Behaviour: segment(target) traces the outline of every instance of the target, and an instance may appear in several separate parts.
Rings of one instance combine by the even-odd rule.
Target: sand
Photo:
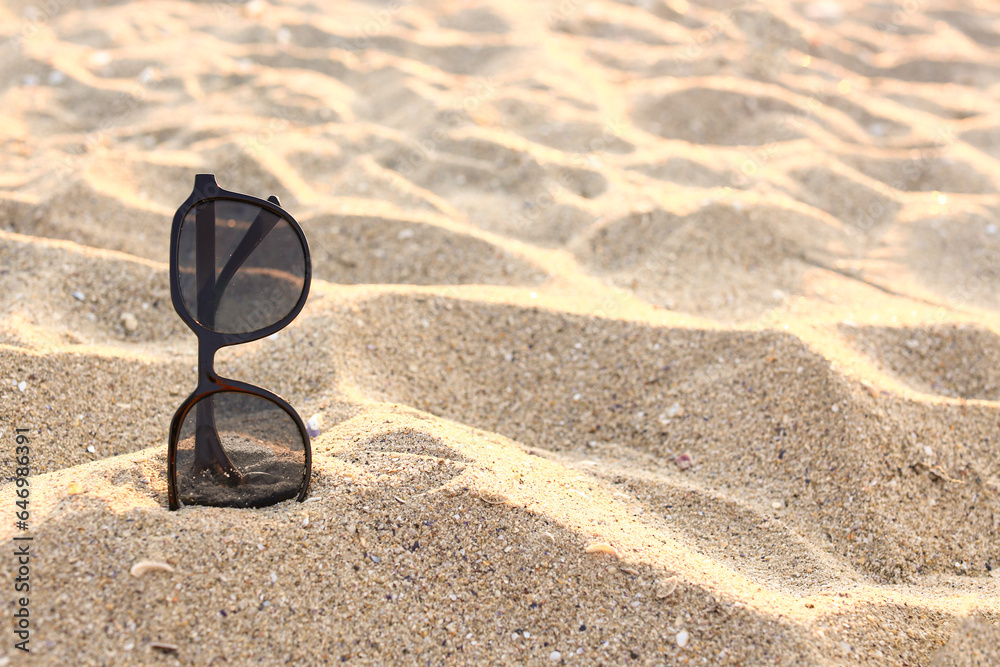
[[[149,2],[7,2],[0,6],[0,508],[1,664],[310,664],[1000,665],[1000,290],[1000,105],[1000,15],[986,2],[885,3],[565,0],[561,2]],[[214,172],[225,189],[280,198],[310,239],[314,277],[310,299],[297,320],[274,337],[218,353],[219,373],[272,390],[317,423],[309,498],[255,510],[192,506],[167,511],[166,443],[169,418],[195,385],[196,341],[171,307],[168,277],[169,222],[200,172]],[[30,655],[14,649],[15,535],[31,540]],[[27,429],[31,450],[30,531],[16,530],[15,428]],[[131,567],[146,559],[172,566],[136,577]]]

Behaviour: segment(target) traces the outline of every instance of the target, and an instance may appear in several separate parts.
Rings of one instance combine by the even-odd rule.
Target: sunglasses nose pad
[[[267,201],[268,201],[280,207],[281,205],[277,196],[273,195],[272,195],[268,197]]]

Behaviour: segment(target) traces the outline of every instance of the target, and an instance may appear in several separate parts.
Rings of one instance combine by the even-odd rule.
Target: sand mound
[[[363,216],[325,216],[301,222],[309,238],[316,276],[329,281],[352,284],[366,283],[457,284],[466,283],[493,284],[536,284],[545,279],[544,272],[501,248],[479,239],[450,232],[428,224]]]
[[[826,246],[832,245],[836,233],[818,219],[812,219],[795,211],[768,206],[745,206],[738,200],[730,204],[714,203],[683,217],[661,210],[633,214],[592,229],[586,237],[576,244],[576,253],[585,264],[608,276],[618,285],[630,288],[657,305],[718,318],[753,318],[779,305],[785,297],[798,292],[804,272],[824,257]],[[745,234],[747,227],[754,227],[754,235]]]
[[[876,232],[886,224],[893,221],[902,207],[889,192],[876,190],[860,182],[855,178],[842,174],[825,167],[805,167],[789,174],[802,186],[797,195],[802,201],[827,212],[863,232]]]
[[[958,160],[927,155],[922,155],[915,159],[881,159],[869,157],[862,159],[845,157],[844,160],[859,171],[897,190],[912,192],[924,192],[933,191],[982,194],[994,191],[995,187],[992,179],[981,173],[968,163]]]
[[[455,30],[477,33],[497,33],[501,34],[509,32],[510,26],[501,16],[486,8],[471,8],[441,17],[438,22],[441,26]]]
[[[996,370],[1000,356],[1000,341],[994,332],[972,327],[938,326],[927,328],[841,328],[842,333],[861,350],[875,357],[877,362],[918,391],[965,399],[1000,400],[1000,375]]]
[[[16,205],[5,225],[6,230],[31,235],[70,240],[85,245],[107,248],[162,262],[166,257],[163,249],[168,248],[171,214],[157,207],[143,206],[138,202],[124,202],[113,193],[97,190],[88,182],[80,180],[58,189],[34,206]]]
[[[576,109],[564,119],[552,118],[552,99],[537,99],[533,96],[526,99],[510,97],[498,99],[491,104],[501,115],[503,124],[514,129],[521,135],[537,143],[571,153],[584,153],[588,148],[599,147],[599,150],[618,154],[631,152],[635,146],[616,136],[608,136],[605,125],[595,113],[593,122],[579,122],[580,111]]]
[[[176,315],[172,307],[166,266],[119,253],[93,250],[65,242],[38,243],[33,237],[1,233],[0,253],[7,271],[0,278],[0,303],[7,314],[23,312],[32,328],[23,330],[26,345],[30,345],[33,336],[58,339],[71,343],[164,342],[174,340],[188,331]]]
[[[315,502],[291,508],[285,504],[259,511],[192,508],[171,516],[162,508],[165,481],[156,474],[165,461],[148,452],[111,462],[110,477],[81,468],[73,477],[83,493],[65,496],[70,477],[61,474],[47,481],[58,493],[35,540],[50,542],[49,556],[73,564],[48,576],[55,590],[72,591],[76,605],[95,606],[95,615],[55,617],[46,626],[55,638],[45,651],[55,660],[81,659],[72,639],[93,622],[123,627],[126,659],[149,660],[149,641],[189,645],[184,654],[197,661],[244,661],[264,653],[310,662],[339,661],[480,660],[502,655],[529,663],[549,660],[552,653],[619,662],[682,654],[674,639],[683,630],[699,650],[753,662],[774,657],[774,640],[783,642],[782,662],[814,660],[819,653],[793,624],[722,602],[699,586],[686,583],[657,587],[672,571],[631,561],[633,539],[619,529],[612,530],[623,557],[584,553],[589,542],[569,526],[538,511],[546,507],[577,513],[584,503],[562,490],[531,498],[517,492],[518,477],[545,475],[552,481],[574,480],[545,460],[527,456],[503,441],[462,438],[496,453],[488,461],[462,464],[433,456],[395,451],[424,436],[420,431],[382,433],[380,448],[369,440],[331,448],[318,441],[323,453],[316,458]],[[96,542],[124,544],[111,556],[57,537],[88,517],[102,523],[91,533]],[[133,562],[150,558],[172,563],[174,574],[154,573],[137,580],[127,573]],[[85,650],[94,656],[123,650],[119,638],[99,632]],[[309,625],[314,639],[291,649],[282,637],[289,622]],[[373,412],[359,423],[408,422],[407,417],[390,411]],[[172,536],[209,530],[218,537],[182,546]],[[295,562],[307,551],[338,554],[302,567]],[[453,425],[428,423],[438,437],[456,433]],[[598,539],[603,530],[594,514],[583,521]],[[735,631],[743,641],[727,646],[716,639]],[[181,622],[200,609],[198,625]],[[222,642],[197,642],[203,636],[226,637]],[[52,598],[54,604],[70,604],[68,596]],[[387,625],[405,630],[387,634]],[[593,488],[604,498],[611,490]],[[664,600],[656,592],[672,590]]]
[[[730,185],[730,175],[714,169],[699,162],[681,157],[671,157],[651,164],[644,162],[636,165],[632,168],[654,178],[682,185],[694,186],[706,188],[718,187]]]
[[[694,457],[696,474],[710,479],[726,470],[726,494],[755,499],[757,513],[769,514],[771,503],[780,504],[781,518],[843,554],[849,561],[880,578],[904,579],[919,571],[976,571],[985,576],[1000,560],[1000,551],[979,531],[993,529],[993,510],[979,504],[963,526],[927,516],[926,505],[897,506],[909,494],[956,506],[985,492],[990,508],[997,504],[995,471],[982,468],[974,452],[989,450],[989,444],[967,446],[954,436],[944,436],[950,447],[930,458],[919,443],[936,441],[911,438],[900,421],[902,414],[931,423],[937,421],[927,407],[893,400],[877,407],[865,391],[832,374],[827,364],[786,336],[735,335],[648,328],[524,310],[481,308],[459,302],[434,301],[416,306],[400,299],[386,298],[369,304],[355,334],[365,340],[367,364],[355,372],[358,381],[390,400],[402,402],[542,448],[637,460],[669,475],[677,456],[686,453]],[[929,520],[956,537],[923,541],[919,563],[905,546],[908,533]],[[460,391],[476,382],[470,370],[487,365],[494,369],[490,390]],[[989,411],[979,410],[965,417],[965,430],[989,432]],[[441,333],[433,338],[406,332],[411,327],[419,333],[418,319],[430,320]],[[947,472],[940,478],[921,473],[929,461]],[[390,313],[396,327],[373,327]],[[756,495],[761,480],[766,478],[769,495]],[[856,437],[857,423],[864,423],[865,438]],[[846,446],[854,453],[850,459],[837,455]],[[722,446],[720,428],[726,440],[739,446]],[[881,511],[893,507],[891,521]]]
[[[637,100],[635,104],[634,121],[651,133],[667,138],[675,138],[699,144],[738,145],[759,145],[777,141],[788,141],[804,136],[786,121],[796,112],[795,108],[785,101],[763,96],[751,96],[739,92],[704,88],[695,88]]]
[[[981,215],[967,214],[942,215],[918,220],[901,232],[908,255],[907,260],[915,279],[951,302],[962,305],[976,305],[994,309],[1000,308],[1000,297],[995,288],[996,278],[1000,273],[1000,236],[997,223]]]
[[[0,344],[0,366],[3,370],[1,397],[5,405],[5,413],[15,423],[33,425],[39,436],[33,450],[34,471],[40,473],[90,462],[119,454],[136,451],[161,438],[175,409],[195,385],[194,373],[188,363],[151,363],[147,360],[109,357],[92,352],[66,352],[42,354]],[[158,388],[154,394],[149,388],[154,377]]]
[[[447,200],[449,205],[436,207],[465,213],[470,222],[483,229],[545,246],[563,245],[592,223],[595,215],[588,211],[586,201],[600,196],[608,187],[608,180],[597,171],[572,165],[548,163],[492,137],[472,137],[441,138],[437,143],[426,140],[415,146],[387,145],[380,165],[398,174],[419,188]]]
[[[1000,641],[1000,635],[993,623],[983,617],[972,617],[965,619],[959,624],[947,645],[935,653],[930,663],[934,667],[976,667],[989,665],[994,659],[993,647]]]

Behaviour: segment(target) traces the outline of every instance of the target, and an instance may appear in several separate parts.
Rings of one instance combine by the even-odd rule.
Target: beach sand
[[[0,665],[310,664],[1000,665],[1000,194],[1000,14],[987,2],[747,2],[670,0],[526,2],[51,2],[5,1],[0,8],[0,539]],[[319,423],[309,499],[260,509],[167,508],[166,439],[172,413],[195,387],[196,341],[171,306],[168,275],[169,222],[200,172],[215,172],[222,188],[280,199],[310,239],[314,277],[309,302],[291,326],[270,338],[219,352],[219,373],[267,388]],[[30,536],[30,655],[15,650],[15,537]],[[16,529],[15,429],[27,429],[31,460],[30,531]],[[132,566],[148,559],[170,565],[135,577]]]

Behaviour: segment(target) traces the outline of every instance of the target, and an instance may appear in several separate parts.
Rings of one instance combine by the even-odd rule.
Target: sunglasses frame
[[[267,200],[240,193],[225,190],[219,187],[213,174],[196,174],[193,192],[178,209],[173,219],[170,240],[170,280],[171,298],[175,311],[198,338],[198,385],[176,411],[170,425],[168,449],[168,482],[169,510],[180,509],[177,486],[176,458],[180,429],[192,407],[202,399],[215,393],[230,392],[254,395],[274,403],[293,419],[301,435],[304,448],[304,475],[297,501],[301,502],[305,499],[311,479],[311,452],[310,439],[303,420],[288,402],[276,394],[260,387],[220,376],[214,370],[215,353],[221,348],[249,342],[270,336],[290,324],[302,310],[309,294],[312,274],[309,247],[301,227],[288,212],[281,208],[277,198],[273,196]],[[184,303],[181,287],[178,257],[181,227],[190,211],[200,204],[222,200],[244,203],[259,207],[286,221],[298,236],[304,255],[304,287],[298,301],[288,314],[276,323],[255,331],[240,333],[224,333],[212,330],[197,322]]]

